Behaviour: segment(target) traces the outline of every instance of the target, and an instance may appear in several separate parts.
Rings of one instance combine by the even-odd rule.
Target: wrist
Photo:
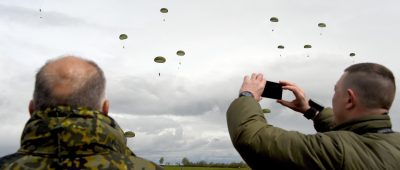
[[[308,119],[314,119],[324,108],[324,107],[318,104],[310,99],[310,100],[308,101],[309,107],[304,113],[304,117],[306,117]]]
[[[249,97],[253,97],[254,99],[254,94],[252,92],[248,91],[243,91],[239,93],[239,97],[248,96]]]
[[[309,119],[313,119],[317,116],[315,115],[318,115],[319,111],[312,107],[310,107],[303,115],[305,118]]]

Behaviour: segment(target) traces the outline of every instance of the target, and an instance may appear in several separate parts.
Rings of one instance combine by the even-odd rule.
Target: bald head
[[[105,79],[102,70],[94,62],[73,56],[64,57],[49,61],[41,68],[37,74],[33,99],[35,110],[62,105],[66,105],[76,107],[83,107],[100,110],[102,101],[104,100],[105,88]]]

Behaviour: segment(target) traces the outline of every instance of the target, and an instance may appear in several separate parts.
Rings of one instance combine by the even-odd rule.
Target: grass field
[[[248,168],[221,168],[205,167],[186,167],[170,166],[164,166],[165,170],[251,170]]]

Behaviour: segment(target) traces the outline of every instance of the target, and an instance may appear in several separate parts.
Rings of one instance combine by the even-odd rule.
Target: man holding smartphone
[[[312,135],[308,135],[293,131],[289,131],[270,125],[265,118],[258,102],[261,100],[263,92],[269,88],[262,74],[252,74],[251,77],[246,76],[240,90],[239,98],[233,101],[227,112],[227,119],[229,132],[233,144],[242,157],[252,169],[278,168],[283,169],[398,169],[400,165],[400,133],[392,131],[390,118],[388,113],[395,96],[395,79],[391,71],[382,65],[371,63],[361,63],[347,67],[335,86],[335,93],[332,99],[332,108],[325,108],[308,99],[302,89],[293,83],[281,81],[282,89],[292,91],[295,97],[294,101],[277,100],[277,102],[293,110],[301,113],[308,119],[312,119],[317,133]]]

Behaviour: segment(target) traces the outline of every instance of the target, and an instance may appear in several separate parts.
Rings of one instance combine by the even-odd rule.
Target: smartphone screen
[[[263,97],[274,99],[282,99],[282,93],[283,91],[282,86],[281,84],[269,81],[267,81],[263,92],[262,94],[262,98]]]

